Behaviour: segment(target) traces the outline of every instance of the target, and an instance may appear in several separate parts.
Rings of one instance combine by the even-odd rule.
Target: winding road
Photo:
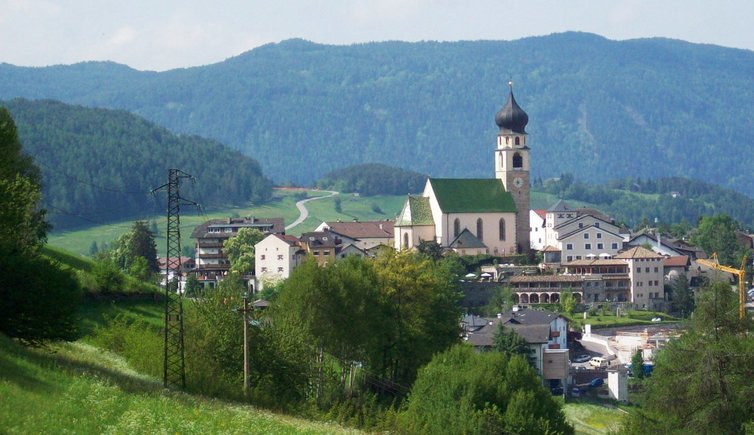
[[[324,191],[330,193],[327,195],[308,198],[296,202],[296,206],[300,214],[298,218],[293,222],[285,227],[286,232],[287,231],[295,227],[305,221],[308,217],[309,213],[305,205],[306,202],[318,200],[331,197],[339,194],[339,192],[333,191]]]

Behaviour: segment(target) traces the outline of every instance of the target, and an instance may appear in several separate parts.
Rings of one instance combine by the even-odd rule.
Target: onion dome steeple
[[[509,81],[510,92],[508,101],[496,115],[495,120],[501,131],[506,132],[510,132],[522,134],[526,134],[525,128],[528,123],[528,116],[524,110],[517,104],[512,91],[512,82]]]

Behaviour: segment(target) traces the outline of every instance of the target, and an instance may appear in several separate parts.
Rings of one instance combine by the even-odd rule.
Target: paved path
[[[286,232],[287,231],[295,227],[305,221],[308,217],[309,213],[305,205],[306,202],[318,200],[331,197],[339,194],[339,192],[333,191],[322,191],[330,193],[327,195],[321,196],[304,199],[297,202],[296,206],[300,214],[298,218],[293,222],[285,227]]]

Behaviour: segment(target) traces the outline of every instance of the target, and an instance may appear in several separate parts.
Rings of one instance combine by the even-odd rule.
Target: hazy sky
[[[110,60],[142,70],[163,70],[218,62],[263,44],[298,37],[321,43],[338,44],[392,40],[509,40],[571,30],[593,32],[617,40],[656,36],[754,50],[754,0],[520,0],[516,1],[496,0],[239,0],[232,1],[161,0],[0,0],[0,61],[23,66],[66,64],[89,60]]]

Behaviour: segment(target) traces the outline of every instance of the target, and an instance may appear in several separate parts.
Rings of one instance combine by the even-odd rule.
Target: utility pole
[[[182,293],[180,289],[180,279],[181,269],[180,258],[181,254],[180,235],[180,207],[181,203],[199,206],[195,202],[187,200],[181,197],[179,191],[180,180],[186,178],[194,180],[192,176],[178,169],[170,169],[168,183],[152,190],[152,193],[167,187],[168,195],[167,220],[167,241],[165,281],[164,340],[163,379],[165,388],[172,387],[185,388],[184,335],[183,311],[182,306]]]
[[[248,293],[244,291],[243,304],[243,308],[236,311],[243,313],[243,347],[244,373],[243,390],[245,399],[249,397],[249,391],[250,387],[249,382],[249,369],[248,346],[249,315],[250,310],[248,303]]]

